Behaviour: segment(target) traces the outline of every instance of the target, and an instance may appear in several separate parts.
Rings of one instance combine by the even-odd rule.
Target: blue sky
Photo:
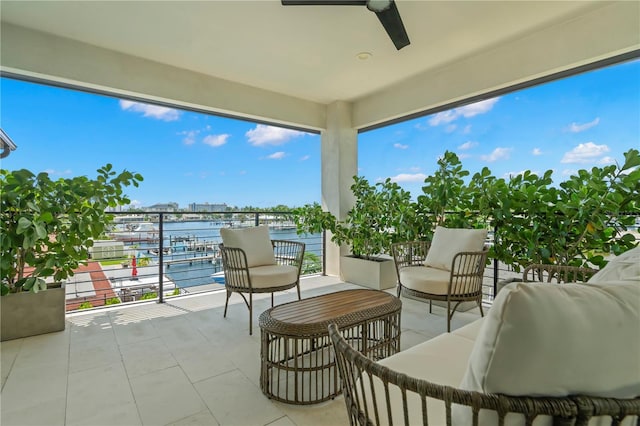
[[[320,200],[320,136],[243,121],[155,106],[2,78],[0,82],[0,120],[2,127],[19,147],[0,166],[7,169],[27,168],[35,172],[48,171],[54,177],[82,175],[94,176],[98,167],[111,162],[117,170],[126,169],[141,173],[146,181],[127,192],[138,207],[164,202],[177,202],[182,208],[193,202],[226,203],[231,206],[271,207],[281,204],[296,206]],[[435,170],[437,158],[446,150],[457,152],[466,170],[473,173],[488,165],[495,176],[504,177],[527,170],[541,173],[552,168],[556,182],[577,170],[622,161],[625,150],[640,147],[640,60],[583,74],[448,111],[359,134],[359,174],[373,182],[390,177],[418,197],[425,177]]]

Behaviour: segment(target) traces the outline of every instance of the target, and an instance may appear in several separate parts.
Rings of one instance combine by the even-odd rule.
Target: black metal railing
[[[166,298],[188,293],[222,290],[224,286],[224,277],[218,245],[221,241],[220,228],[265,225],[269,226],[272,238],[301,241],[306,244],[306,250],[303,275],[324,273],[324,235],[297,235],[295,226],[288,212],[245,212],[236,211],[220,213],[146,212],[113,213],[116,219],[103,240],[96,241],[90,249],[91,257],[87,266],[81,268],[67,283],[67,311],[152,299],[162,303]]]
[[[276,212],[236,211],[201,213],[169,212],[148,212],[114,213],[115,220],[104,240],[96,241],[90,251],[91,257],[88,265],[78,269],[76,274],[67,281],[67,312],[72,310],[154,299],[161,303],[167,298],[189,293],[224,290],[224,276],[218,245],[221,241],[220,228],[268,225],[272,238],[302,241],[306,244],[305,260],[302,275],[326,273],[326,234],[298,235],[290,212]],[[495,296],[499,281],[521,275],[494,259],[485,269],[483,288],[483,301],[490,306]],[[490,237],[486,243],[494,244]]]

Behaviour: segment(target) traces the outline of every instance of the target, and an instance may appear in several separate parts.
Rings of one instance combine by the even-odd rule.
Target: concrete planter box
[[[382,290],[396,287],[397,282],[397,278],[393,258],[380,256],[376,261],[348,256],[343,256],[341,259],[341,277],[344,281],[370,288],[378,290]]]
[[[0,325],[0,340],[3,341],[64,330],[65,326],[65,289],[63,285],[57,285],[36,293],[27,292],[13,293],[0,297],[1,320]]]

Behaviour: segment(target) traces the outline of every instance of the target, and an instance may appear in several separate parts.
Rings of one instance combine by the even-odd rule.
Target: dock
[[[163,262],[167,268],[172,264],[183,263],[189,263],[190,266],[195,262],[212,262],[220,256],[213,254],[211,255],[200,256],[182,259],[177,259],[167,260]]]

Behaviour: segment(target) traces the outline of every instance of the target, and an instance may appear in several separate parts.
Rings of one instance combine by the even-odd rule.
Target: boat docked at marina
[[[115,230],[109,233],[109,237],[119,241],[128,242],[157,242],[159,239],[159,231],[153,223],[149,222],[141,222],[136,224],[127,224],[125,230]]]

